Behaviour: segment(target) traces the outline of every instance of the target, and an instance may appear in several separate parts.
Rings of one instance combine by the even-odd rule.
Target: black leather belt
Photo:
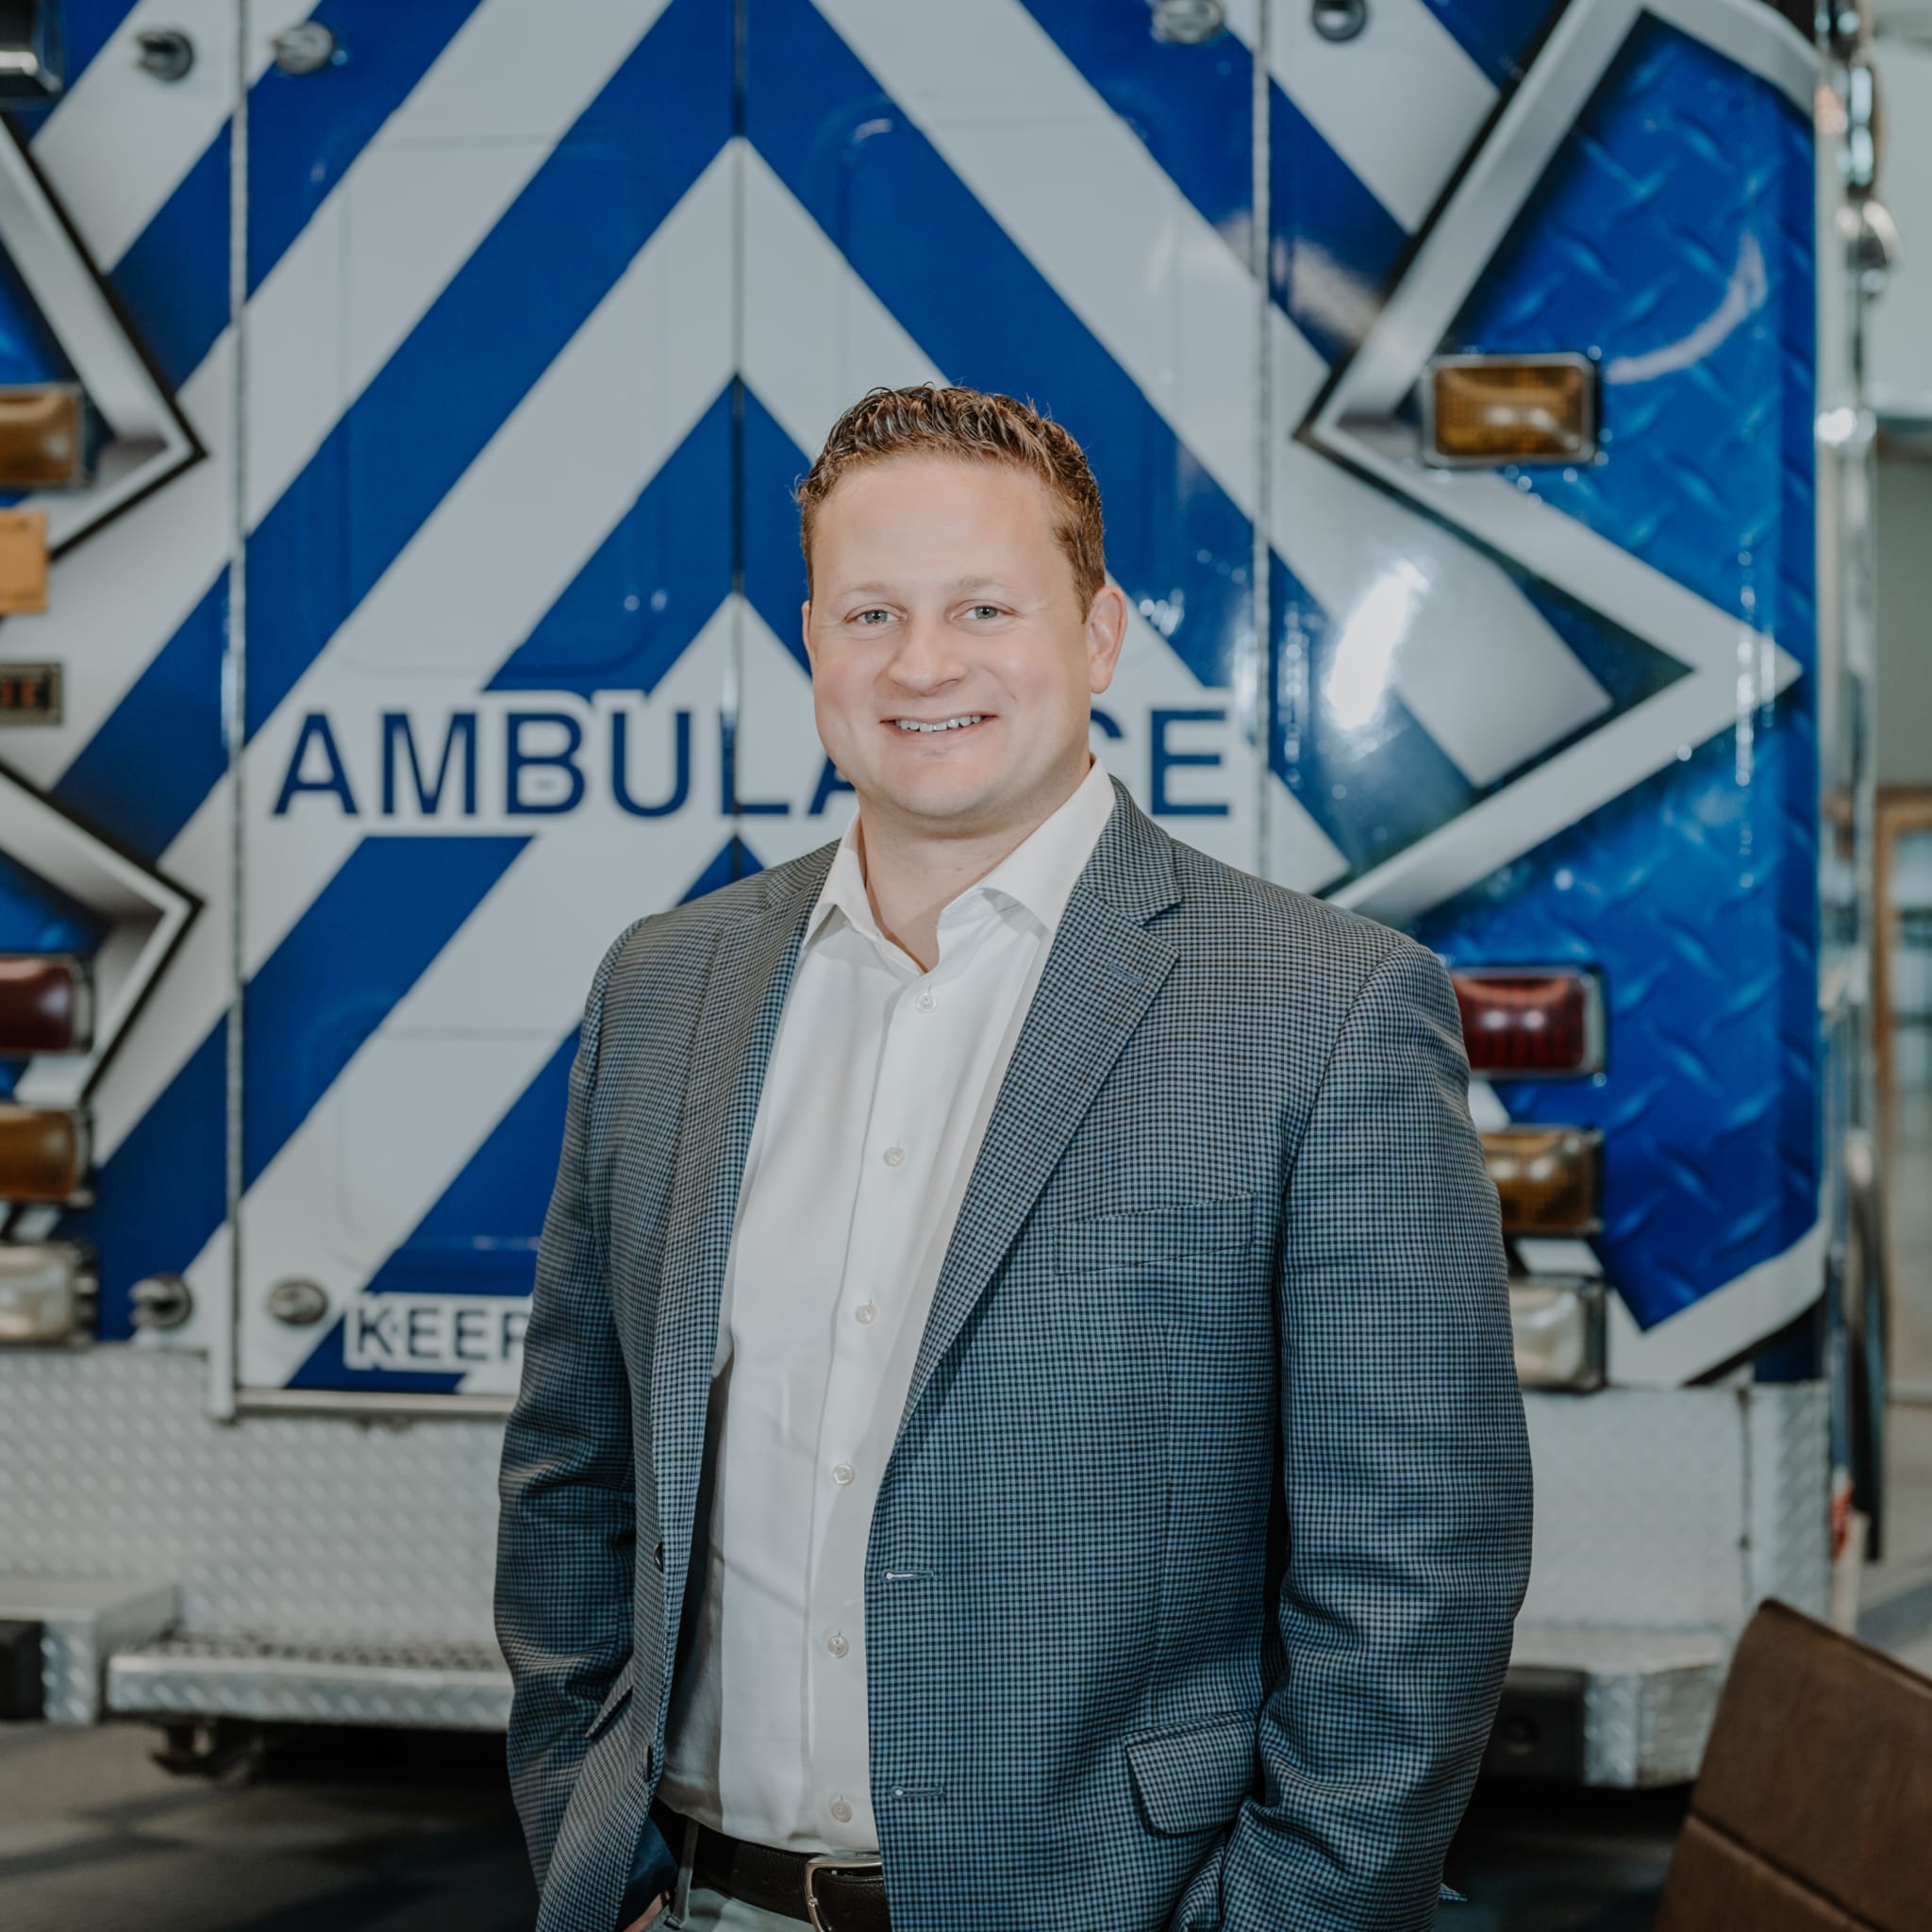
[[[699,1824],[692,1860],[693,1884],[773,1913],[809,1924],[817,1932],[891,1932],[882,1865],[876,1854],[844,1853],[815,1855],[783,1850],[743,1840]],[[659,1805],[653,1814],[672,1851],[681,1859],[691,1822]]]

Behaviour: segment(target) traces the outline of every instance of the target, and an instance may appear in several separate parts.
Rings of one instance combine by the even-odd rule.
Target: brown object
[[[55,1203],[72,1200],[82,1194],[88,1165],[88,1134],[84,1120],[76,1110],[0,1102],[0,1201]]]
[[[43,613],[47,608],[47,550],[45,512],[37,510],[0,510],[0,615]]]
[[[85,481],[83,406],[80,390],[67,385],[35,385],[0,389],[0,488],[11,491],[75,487]]]
[[[1775,1600],[1752,1617],[1733,1659],[1653,1932],[1922,1932],[1932,1924],[1932,1680]]]

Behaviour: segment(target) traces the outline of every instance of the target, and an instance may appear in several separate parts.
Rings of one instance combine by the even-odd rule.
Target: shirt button
[[[849,1641],[841,1632],[835,1631],[827,1637],[825,1647],[834,1657],[842,1658],[848,1655],[850,1648]]]
[[[854,1311],[854,1320],[862,1324],[869,1324],[875,1319],[876,1311],[874,1304],[869,1300],[858,1305]]]
[[[884,1149],[883,1158],[886,1164],[895,1168],[902,1164],[906,1157],[904,1149],[896,1144]]]
[[[853,1808],[850,1803],[842,1797],[836,1797],[829,1803],[828,1810],[833,1819],[841,1824],[849,1823],[853,1815]]]
[[[841,1461],[833,1465],[831,1472],[834,1481],[841,1486],[849,1485],[855,1480],[856,1472],[853,1466],[848,1462]]]
[[[934,1010],[936,1004],[936,997],[930,991],[920,992],[915,1003],[919,1011],[927,1012]]]

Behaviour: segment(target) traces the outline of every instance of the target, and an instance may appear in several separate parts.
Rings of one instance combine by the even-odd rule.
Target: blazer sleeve
[[[613,1323],[604,1203],[587,1179],[592,1164],[591,1122],[607,991],[626,932],[608,953],[591,985],[571,1077],[561,1160],[541,1240],[519,1394],[506,1430],[499,1481],[500,1511],[494,1607],[497,1635],[513,1680],[507,1752],[510,1779],[539,1889],[587,1745],[585,1735],[630,1655],[635,1509],[629,1384]]]
[[[1288,1182],[1278,1293],[1282,1462],[1289,1547],[1276,1609],[1282,1663],[1257,1726],[1263,1787],[1229,1828],[1220,1875],[1224,1932],[1418,1932],[1434,1924],[1443,1855],[1466,1804],[1493,1720],[1530,1561],[1531,1480],[1524,1411],[1514,1368],[1497,1200],[1467,1108],[1468,1070],[1453,991],[1436,957],[1401,939],[1362,983],[1338,1036]]]

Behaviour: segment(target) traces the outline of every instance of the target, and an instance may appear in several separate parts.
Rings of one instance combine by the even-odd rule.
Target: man
[[[1437,960],[1397,933],[1242,874],[1167,838],[1089,755],[1089,704],[1113,675],[1127,610],[1104,573],[1099,493],[1074,440],[1009,397],[921,389],[874,391],[841,419],[800,491],[817,728],[859,807],[841,842],[631,927],[591,985],[504,1471],[497,1627],[516,1682],[509,1762],[550,1932],[652,1925],[1010,1932],[1403,1932],[1433,1923],[1442,1861],[1491,1725],[1528,1564],[1530,1481],[1493,1193],[1470,1121],[1457,1007]]]

